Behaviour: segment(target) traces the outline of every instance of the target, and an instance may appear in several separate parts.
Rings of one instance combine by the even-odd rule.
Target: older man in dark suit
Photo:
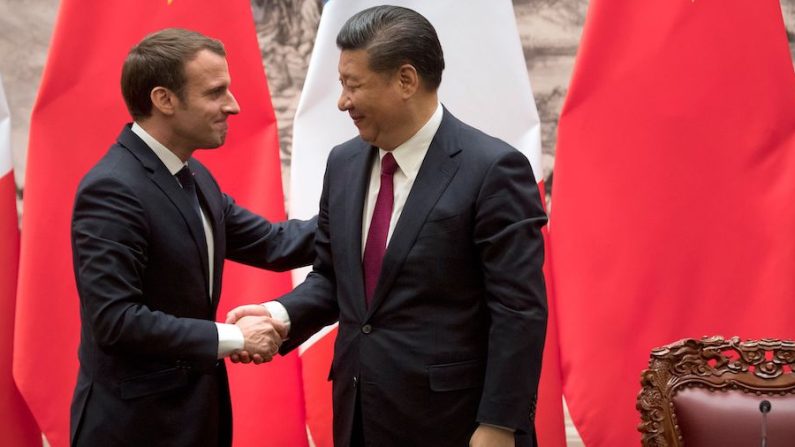
[[[214,323],[220,292],[224,258],[264,268],[283,270],[312,263],[316,220],[271,223],[241,207],[221,191],[209,171],[191,156],[196,149],[220,147],[226,138],[227,118],[240,110],[229,88],[230,81],[223,44],[198,33],[171,28],[148,36],[131,50],[123,66],[122,91],[134,123],[123,128],[118,140],[82,180],[76,196],[72,226],[74,267],[81,304],[80,368],[71,411],[71,443],[75,446],[231,446],[231,409],[223,357],[243,348],[268,361],[280,346],[285,325],[266,316],[242,319],[235,325]]]
[[[512,147],[459,121],[439,103],[437,93],[444,65],[441,46],[433,26],[421,15],[406,8],[383,6],[364,10],[348,20],[336,38],[341,51],[339,70],[342,92],[337,106],[351,116],[361,135],[335,148],[329,156],[320,206],[319,229],[316,238],[318,258],[306,281],[293,292],[268,305],[272,314],[290,321],[289,338],[280,349],[286,353],[323,326],[339,320],[339,328],[330,376],[333,381],[334,437],[336,446],[534,446],[533,420],[547,316],[543,273],[543,242],[540,230],[547,220],[529,161]],[[233,309],[229,320],[263,312],[263,305]]]

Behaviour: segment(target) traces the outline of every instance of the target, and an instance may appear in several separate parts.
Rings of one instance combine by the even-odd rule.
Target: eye
[[[226,91],[226,87],[218,87],[213,89],[208,92],[208,96],[213,97],[211,98],[216,98],[220,97],[224,95]]]
[[[344,91],[345,90],[350,91],[354,91],[360,87],[360,83],[355,83],[349,80],[345,81],[345,80],[340,79],[340,83]]]

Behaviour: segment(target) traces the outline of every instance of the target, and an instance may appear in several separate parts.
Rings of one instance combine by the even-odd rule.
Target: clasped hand
[[[233,363],[250,363],[259,364],[271,361],[278,352],[283,340],[287,335],[287,326],[279,320],[273,318],[264,306],[255,304],[237,307],[228,313],[226,323],[237,325],[242,331],[244,338],[244,349],[234,353],[229,357]]]

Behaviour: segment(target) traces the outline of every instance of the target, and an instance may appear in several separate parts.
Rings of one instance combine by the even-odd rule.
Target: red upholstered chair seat
[[[771,403],[771,410],[767,416],[767,443],[768,447],[787,446],[795,446],[795,394],[770,395],[750,393],[736,388],[715,390],[711,388],[689,386],[679,390],[673,397],[674,408],[684,446],[703,447],[760,446],[762,419],[759,407],[761,401],[766,400]]]

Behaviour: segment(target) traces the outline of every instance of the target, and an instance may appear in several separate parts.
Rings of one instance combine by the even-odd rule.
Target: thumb
[[[243,315],[239,315],[240,311],[238,307],[228,312],[225,323],[228,324],[233,324],[237,322],[237,320]]]

